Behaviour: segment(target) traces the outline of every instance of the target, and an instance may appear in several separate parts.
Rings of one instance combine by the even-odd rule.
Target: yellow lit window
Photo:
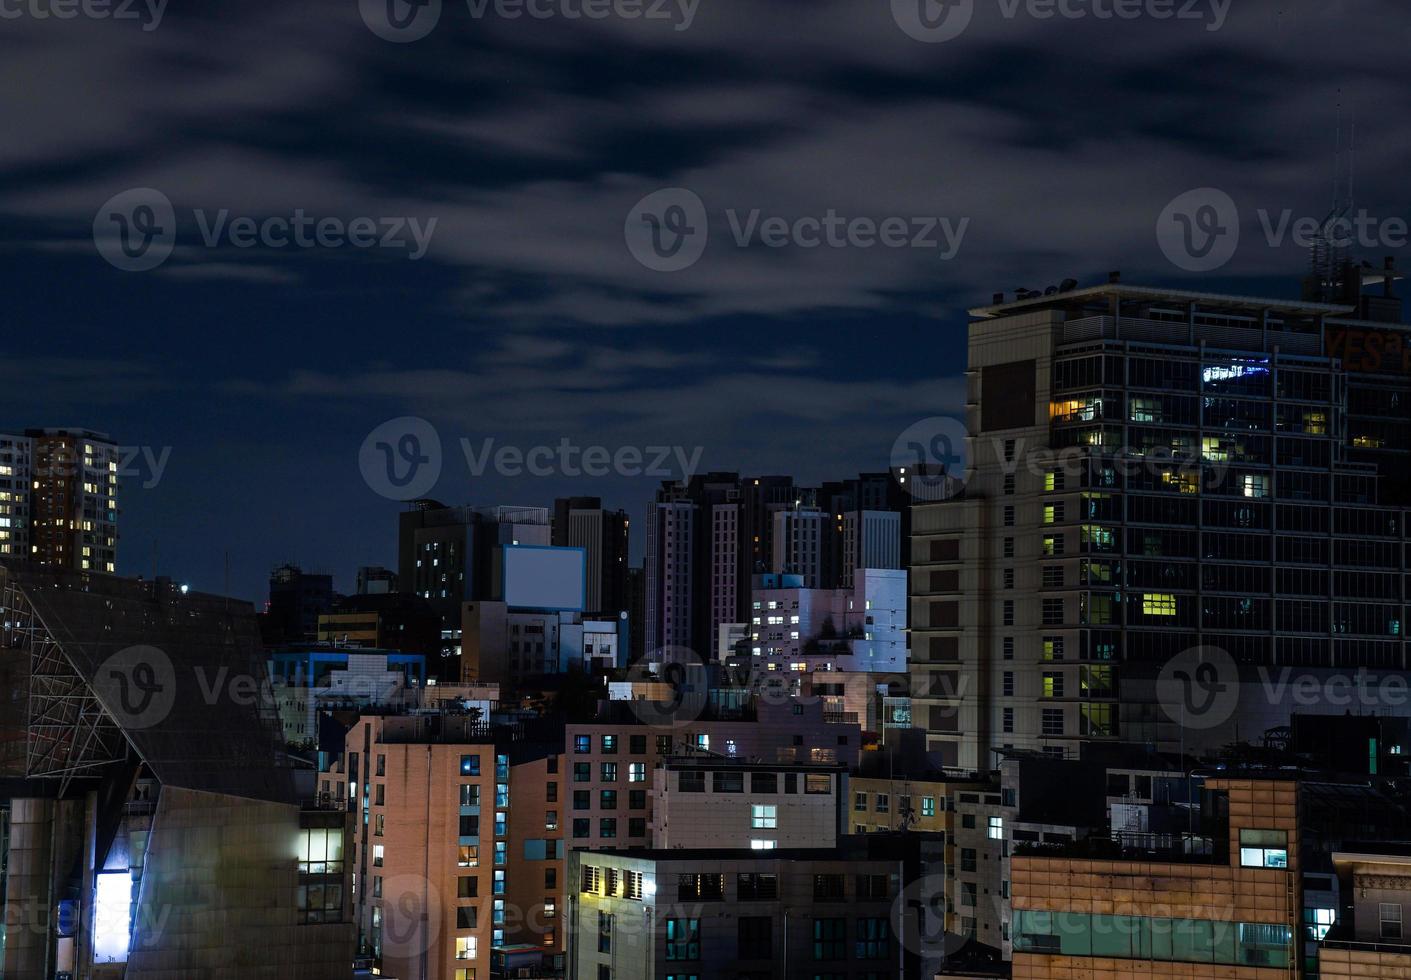
[[[1229,461],[1231,444],[1227,441],[1218,436],[1203,436],[1202,441],[1202,454],[1205,460],[1220,462]]]
[[[1060,420],[1073,421],[1092,421],[1100,414],[1099,407],[1100,401],[1096,397],[1067,399],[1051,401],[1051,418]]]
[[[458,960],[476,960],[478,939],[474,936],[457,937],[455,957]]]
[[[1168,488],[1184,494],[1195,494],[1199,492],[1199,483],[1197,475],[1193,473],[1174,471],[1162,471],[1162,479]]]
[[[1366,435],[1359,435],[1354,437],[1353,444],[1356,448],[1371,449],[1383,448],[1384,444],[1384,440],[1378,437]]]
[[[1154,616],[1176,616],[1176,600],[1174,595],[1163,593],[1146,593],[1143,598],[1143,611],[1145,615]]]

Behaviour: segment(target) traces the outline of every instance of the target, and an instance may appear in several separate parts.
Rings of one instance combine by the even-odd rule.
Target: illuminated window
[[[1113,548],[1115,543],[1115,537],[1113,529],[1095,525],[1083,525],[1081,531],[1083,543],[1099,550],[1109,550]]]
[[[1203,436],[1202,441],[1202,456],[1206,461],[1224,462],[1229,461],[1231,454],[1232,442],[1219,436]]]
[[[478,939],[474,936],[467,937],[456,937],[455,959],[460,960],[473,960],[477,958],[477,949]]]
[[[1109,703],[1084,703],[1079,706],[1081,734],[1088,736],[1102,737],[1113,736],[1117,734],[1114,705]]]
[[[777,829],[777,805],[752,805],[752,829]]]
[[[1176,616],[1176,600],[1174,595],[1163,593],[1146,593],[1143,598],[1143,611],[1145,615],[1154,616]]]
[[[1101,399],[1095,396],[1063,399],[1051,401],[1051,419],[1063,421],[1092,421],[1101,416]]]
[[[1162,422],[1162,406],[1159,399],[1135,397],[1131,399],[1129,414],[1130,421],[1137,422]]]
[[[1185,494],[1195,494],[1199,492],[1199,481],[1196,473],[1181,471],[1163,471],[1161,475],[1163,481],[1169,489]]]
[[[1326,413],[1319,411],[1306,411],[1303,416],[1303,432],[1310,434],[1325,435],[1327,431]]]
[[[1062,674],[1055,672],[1044,672],[1042,679],[1042,698],[1057,698],[1063,696],[1064,687]]]
[[[1240,861],[1242,867],[1269,868],[1288,868],[1287,831],[1241,829],[1239,833],[1240,839]]]
[[[1269,479],[1267,475],[1259,474],[1243,474],[1240,479],[1243,496],[1253,498],[1264,498],[1269,496]]]

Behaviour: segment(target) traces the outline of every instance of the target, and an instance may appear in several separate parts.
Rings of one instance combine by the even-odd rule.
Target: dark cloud
[[[171,5],[154,31],[135,23],[0,19],[0,213],[7,344],[7,425],[82,421],[131,441],[174,446],[172,478],[136,496],[125,514],[127,555],[143,555],[158,536],[172,569],[217,588],[215,551],[234,548],[235,588],[252,596],[265,566],[290,555],[314,556],[346,580],[354,560],[387,560],[392,508],[359,484],[355,454],[363,434],[388,417],[423,413],[453,437],[490,434],[507,443],[562,437],[610,445],[665,441],[706,447],[706,465],[826,477],[884,464],[894,435],[916,418],[959,410],[964,311],[997,291],[1125,270],[1128,278],[1190,284],[1156,247],[1155,220],[1170,199],[1194,187],[1221,187],[1240,205],[1247,238],[1219,279],[1242,291],[1292,293],[1303,255],[1258,241],[1257,208],[1320,216],[1329,203],[1337,106],[1358,131],[1357,200],[1376,215],[1405,215],[1408,11],[1395,0],[1235,2],[1224,22],[1036,18],[1013,0],[980,0],[967,33],[944,44],[921,44],[899,30],[886,0],[703,0],[688,31],[643,21],[478,20],[449,0],[438,28],[414,45],[382,42],[362,23],[355,0]],[[201,244],[194,211],[205,214],[436,219],[425,258],[373,249],[281,249]],[[759,217],[946,218],[965,227],[957,255],[944,261],[935,249],[738,247],[730,224]],[[94,252],[90,230],[100,204],[131,187],[160,188],[178,212],[178,246],[158,271],[119,273]],[[656,273],[635,262],[624,242],[624,221],[637,200],[663,187],[687,187],[705,202],[712,234],[701,261],[681,273]],[[598,487],[484,480],[446,485],[449,498],[544,503],[554,493]],[[651,487],[615,483],[601,492],[637,512]]]

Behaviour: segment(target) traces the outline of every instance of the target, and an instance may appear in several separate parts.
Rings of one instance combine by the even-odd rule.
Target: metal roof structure
[[[10,775],[62,781],[102,777],[110,766],[138,757],[163,784],[276,802],[294,802],[293,773],[280,749],[277,713],[252,607],[243,602],[185,591],[165,581],[152,582],[0,563],[0,673],[11,679],[11,700],[0,709],[5,741],[0,742],[0,763]]]

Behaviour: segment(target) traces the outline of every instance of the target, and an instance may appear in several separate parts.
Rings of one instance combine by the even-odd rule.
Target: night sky
[[[965,308],[1072,277],[1088,286],[1120,267],[1124,281],[1294,297],[1307,259],[1296,243],[1267,244],[1257,211],[1321,218],[1331,203],[1339,101],[1345,134],[1356,114],[1356,205],[1383,219],[1408,217],[1411,8],[1402,0],[1244,0],[1190,3],[1191,17],[1105,17],[1114,0],[1068,1],[1084,18],[1042,17],[1017,0],[976,0],[968,29],[941,44],[909,37],[889,0],[702,0],[685,30],[676,1],[664,20],[475,17],[466,0],[446,0],[435,28],[415,43],[389,43],[368,27],[356,0],[171,2],[157,23],[140,3],[136,19],[38,18],[55,0],[0,0],[1,429],[82,424],[171,457],[154,487],[143,464],[123,484],[119,572],[166,575],[221,592],[228,552],[232,594],[260,601],[271,566],[296,560],[350,591],[357,564],[394,564],[397,504],[368,487],[358,453],[371,429],[402,415],[429,419],[446,449],[435,496],[449,503],[549,505],[561,493],[596,494],[640,520],[659,477],[472,476],[456,442],[500,446],[702,447],[701,467],[793,475],[810,482],[885,468],[896,436],[917,420],[961,409]],[[943,218],[966,231],[953,258],[936,248],[737,246],[727,212],[783,217]],[[225,208],[233,218],[436,219],[425,256],[394,248],[205,245],[200,225]],[[636,202],[662,188],[687,188],[703,201],[711,230],[700,260],[681,272],[653,271],[633,259],[623,230]],[[1238,207],[1242,241],[1230,262],[1207,274],[1177,267],[1158,248],[1157,219],[1176,196],[1205,186],[1225,192]],[[94,224],[113,195],[135,188],[160,189],[175,209],[176,250],[149,272],[115,269],[95,247]],[[1405,250],[1380,241],[1358,251],[1373,261]]]

